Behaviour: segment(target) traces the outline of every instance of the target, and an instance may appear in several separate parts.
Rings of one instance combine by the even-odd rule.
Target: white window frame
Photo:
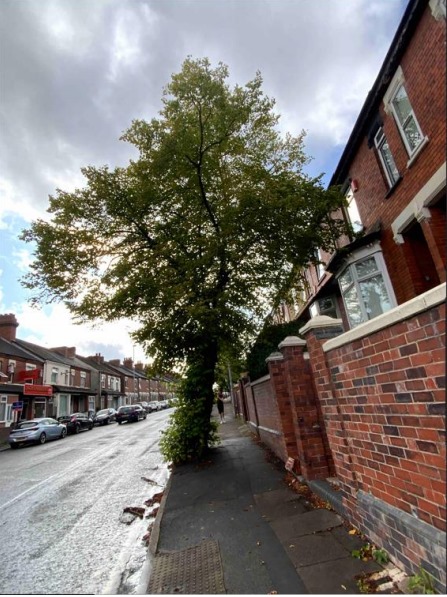
[[[345,209],[346,215],[351,225],[354,232],[361,232],[364,227],[360,215],[355,197],[355,194],[350,184],[345,193],[345,198],[348,204]],[[358,220],[353,219],[356,216],[358,216]]]
[[[335,309],[336,314],[335,318],[340,318],[340,314],[338,304],[335,295],[330,295],[324,297],[320,299],[315,300],[310,306],[310,312],[312,317],[319,315],[327,315],[326,311],[321,309],[320,301],[327,299],[331,300]]]
[[[5,413],[3,418],[0,418],[0,423],[4,423],[6,425],[4,426],[9,426],[13,420],[12,404],[8,404],[8,398],[6,395],[2,395],[1,397],[0,395],[0,404],[5,406]]]
[[[56,367],[52,367],[50,384],[56,384],[58,383],[59,373],[59,369]]]
[[[87,375],[85,371],[81,371],[80,374],[80,387],[86,387],[86,379]]]
[[[397,307],[397,302],[380,246],[377,242],[351,254],[342,270],[336,274],[349,325],[351,329],[370,320],[364,304],[361,298],[362,297],[360,284],[370,277],[374,277],[380,274],[383,280],[390,304],[390,309]],[[346,305],[345,294],[353,287],[355,287],[362,318],[362,322],[354,323],[351,319],[347,304]],[[357,273],[355,266],[361,262],[374,256],[377,267],[377,271],[366,277],[359,279]],[[349,268],[353,284],[347,289],[343,290],[340,283],[340,279]]]
[[[387,179],[389,187],[392,188],[399,179],[400,176],[392,153],[388,142],[382,127],[380,127],[374,137],[374,142],[382,167]],[[384,158],[388,147],[388,161]],[[389,160],[392,162],[390,167]]]
[[[384,107],[387,114],[391,114],[393,116],[409,157],[407,167],[410,167],[416,157],[428,141],[428,137],[424,136],[415,114],[405,86],[405,77],[402,69],[399,65],[383,99]],[[398,92],[403,88],[407,96],[410,107],[410,112],[405,122],[403,124],[395,108],[394,101]],[[404,128],[405,124],[411,118],[413,119],[420,136],[419,142],[413,149],[409,142]]]
[[[430,0],[429,4],[432,14],[435,19],[439,21],[443,19],[446,19],[446,0]]]

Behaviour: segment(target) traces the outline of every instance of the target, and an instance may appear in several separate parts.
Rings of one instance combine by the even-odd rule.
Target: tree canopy
[[[140,324],[134,338],[143,345],[159,370],[184,363],[190,384],[185,394],[189,400],[203,399],[203,420],[209,420],[217,364],[221,355],[239,355],[248,345],[268,313],[295,282],[302,267],[312,260],[317,247],[331,249],[345,224],[332,216],[343,201],[337,190],[324,190],[319,179],[312,179],[302,172],[307,160],[304,150],[304,132],[297,136],[280,133],[273,100],[263,93],[260,73],[244,86],[228,84],[229,70],[223,63],[213,68],[208,60],[188,58],[164,89],[160,114],[149,122],[136,119],[121,138],[137,147],[140,156],[125,167],[83,167],[86,186],[73,192],[58,190],[50,199],[48,220],[38,219],[22,235],[23,240],[36,242],[35,260],[22,284],[35,291],[34,301],[63,301],[78,320],[115,320],[128,316]],[[206,423],[204,434],[211,432]]]

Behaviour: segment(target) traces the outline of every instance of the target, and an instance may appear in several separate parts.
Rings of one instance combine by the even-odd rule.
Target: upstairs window
[[[58,380],[58,374],[59,372],[58,368],[53,367],[52,369],[51,376],[51,384],[57,384]]]
[[[352,227],[354,232],[359,232],[363,230],[363,226],[358,209],[353,190],[350,185],[345,195],[348,205],[346,210],[348,219]]]
[[[423,140],[423,136],[421,130],[417,121],[411,105],[404,85],[400,85],[397,90],[392,100],[392,104],[393,110],[397,118],[397,123],[407,149],[410,156],[411,156]]]
[[[416,156],[422,148],[427,142],[428,138],[424,137],[411,104],[406,90],[404,73],[399,65],[383,99],[385,111],[389,114],[392,114],[394,118],[410,159],[407,165],[409,167]]]
[[[379,128],[374,138],[374,143],[377,150],[382,167],[384,171],[390,188],[393,187],[399,178],[399,174],[392,154],[389,145],[382,128]]]

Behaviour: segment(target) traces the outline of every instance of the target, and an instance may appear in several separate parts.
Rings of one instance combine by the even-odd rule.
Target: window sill
[[[409,169],[413,164],[414,163],[421,152],[428,143],[430,139],[426,136],[425,136],[407,163],[407,169]]]
[[[399,177],[395,182],[391,188],[389,190],[385,196],[385,199],[387,199],[391,196],[392,196],[396,189],[399,185],[403,178],[404,177],[400,176]]]

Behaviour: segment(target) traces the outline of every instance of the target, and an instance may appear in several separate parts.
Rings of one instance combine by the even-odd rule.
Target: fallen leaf
[[[256,544],[258,545],[256,546],[258,546],[262,545],[261,544],[260,540],[259,542],[258,540]]]
[[[343,590],[347,590],[345,585],[342,584],[341,587]]]
[[[350,535],[355,535],[357,531],[355,530],[357,529],[351,529],[349,532]]]
[[[289,545],[289,548],[295,548],[295,546],[296,545],[293,544]]]

